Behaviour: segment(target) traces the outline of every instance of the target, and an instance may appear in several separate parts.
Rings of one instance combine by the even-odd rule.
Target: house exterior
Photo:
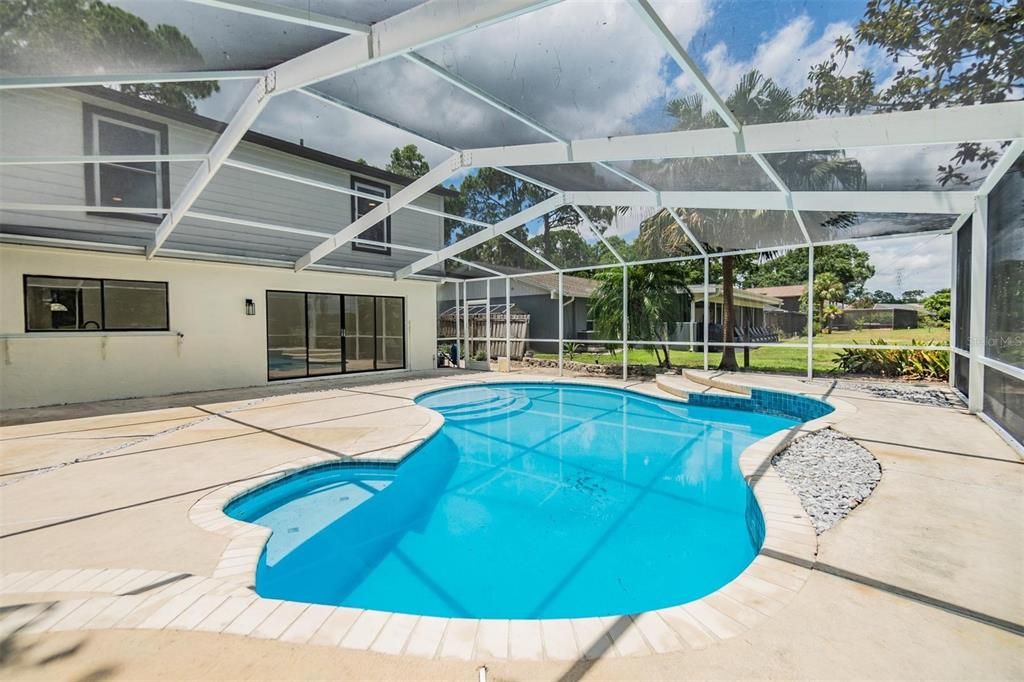
[[[153,260],[143,254],[163,216],[153,209],[168,209],[213,145],[222,123],[100,88],[9,91],[0,92],[0,156],[4,159],[93,155],[174,155],[175,160],[149,163],[58,163],[0,166],[0,406],[7,408],[246,386],[367,371],[399,371],[433,366],[435,281],[423,278],[394,281],[369,271],[393,272],[423,255],[396,247],[438,249],[443,243],[443,218],[426,212],[402,209],[303,272],[292,271],[293,261],[408,183],[407,178],[250,131],[232,154],[231,161],[277,172],[278,176],[230,165],[222,167]],[[424,194],[414,205],[429,210],[442,211],[444,190]],[[312,183],[293,182],[283,176],[301,177]]]
[[[802,284],[789,285],[766,287],[757,287],[745,289],[746,292],[768,296],[779,299],[781,301],[778,307],[782,310],[793,312],[800,312],[801,309],[800,302],[806,291],[806,285]]]

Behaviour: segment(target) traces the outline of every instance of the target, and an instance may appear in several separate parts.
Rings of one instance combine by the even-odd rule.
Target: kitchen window
[[[68,277],[38,276],[26,275],[24,279],[25,332],[169,331],[168,288],[167,282]]]

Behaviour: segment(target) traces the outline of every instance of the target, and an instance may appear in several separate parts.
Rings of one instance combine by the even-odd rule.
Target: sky
[[[672,130],[674,121],[664,113],[669,101],[695,93],[694,81],[669,57],[628,3],[614,0],[566,0],[552,6],[420,50],[420,54],[518,109],[565,139]],[[384,166],[392,147],[416,143],[433,167],[459,148],[548,141],[543,134],[471,97],[419,65],[399,57],[319,84],[315,87],[373,116],[344,111],[297,92],[275,97],[254,126],[256,130],[350,158],[364,158],[373,165]],[[662,19],[720,93],[729,94],[740,76],[754,67],[795,93],[804,87],[809,67],[826,59],[837,36],[851,35],[864,10],[864,0],[650,0]],[[193,40],[211,68],[248,68],[268,59],[280,60],[335,38],[329,33],[194,5],[184,17],[180,4],[159,0],[116,0],[151,23],[175,23]],[[857,154],[868,176],[869,189],[935,189],[935,166],[949,158],[950,147],[864,150]],[[913,265],[901,259],[899,242],[870,247],[877,266],[902,267],[903,288],[929,289],[948,277],[948,241],[931,240],[913,251]],[[277,0],[293,6],[365,20],[377,19],[415,4],[415,0],[377,1]],[[221,93],[200,104],[200,114],[228,118],[245,95],[245,84],[224,82]],[[877,49],[860,46],[844,67],[851,72],[863,67],[875,70],[881,81],[891,76],[892,68]],[[412,135],[373,118],[383,118],[418,132]],[[896,289],[896,282],[879,278],[878,288]]]

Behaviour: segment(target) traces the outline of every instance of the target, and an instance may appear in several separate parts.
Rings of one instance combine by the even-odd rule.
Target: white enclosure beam
[[[266,72],[261,70],[220,70],[218,71],[201,71],[113,74],[8,77],[0,78],[0,90],[29,89],[153,83],[215,81],[262,79]]]
[[[704,75],[702,71],[689,55],[647,0],[629,0],[631,4],[667,52],[673,58],[684,73],[688,73],[694,84],[728,128],[734,132],[740,132],[741,125],[723,100]]]
[[[160,208],[117,206],[83,205],[64,205],[29,203],[12,202],[0,202],[0,211],[47,212],[68,212],[77,213],[96,212],[126,214],[146,214],[163,215],[170,213],[168,209]]]
[[[472,262],[467,260],[456,257],[453,257],[452,260],[469,267],[477,269],[495,276],[501,277],[504,276],[501,272]]]
[[[687,74],[713,109],[729,129],[736,133],[741,133],[742,125],[729,108],[725,100],[710,83],[703,72],[670,30],[647,0],[630,0],[631,3],[683,72]],[[788,200],[792,194],[789,187],[774,168],[763,155],[754,153],[753,158],[772,182]],[[795,208],[791,208],[806,242],[810,244],[811,240],[800,212]]]
[[[362,23],[277,4],[255,0],[185,0],[193,3],[244,14],[346,34],[367,34],[371,31],[369,25]]]
[[[744,154],[765,154],[827,150],[850,150],[873,147],[950,144],[966,141],[999,141],[1024,138],[1024,102],[1015,101],[959,107],[845,117],[838,117],[744,126],[740,135],[727,128],[719,128],[584,139],[571,142],[568,149],[562,144],[552,143],[471,149],[473,164],[480,166],[518,166],[563,163],[675,158],[692,158]]]
[[[297,92],[343,110],[364,116],[384,125],[420,138],[434,145],[453,153],[462,151],[461,149],[450,146],[430,136],[426,133],[410,129],[384,117],[361,108],[333,96],[308,87],[297,89]],[[514,172],[506,168],[499,167],[496,169],[521,180],[544,188],[559,194],[562,190],[520,173]]]
[[[564,336],[564,306],[563,302],[564,292],[564,275],[560,271],[557,276],[558,308],[558,375],[562,377],[564,366],[564,347],[565,343]]]
[[[808,269],[807,292],[807,333],[806,364],[806,376],[809,380],[813,378],[813,364],[814,314],[815,304],[814,293],[815,247],[812,245],[808,247]]]
[[[976,198],[971,231],[971,257],[970,270],[971,286],[969,306],[969,375],[968,408],[971,413],[979,413],[983,411],[984,403],[984,366],[981,360],[985,354],[987,305],[988,223],[988,195],[980,195]]]
[[[379,196],[359,191],[340,185],[325,182],[273,169],[263,167],[229,158],[223,165],[296,183],[346,195],[369,199],[376,201],[381,200]],[[438,217],[451,219],[468,224],[484,227],[491,227],[490,223],[470,219],[415,204],[407,204],[403,209]]]
[[[622,364],[622,381],[628,380],[628,360],[629,348],[628,341],[629,333],[628,306],[629,284],[629,271],[627,266],[622,266],[622,303],[621,316],[622,330],[621,328],[623,348],[622,351],[623,355]]]
[[[93,163],[115,163],[188,162],[205,162],[209,157],[205,154],[166,154],[164,155],[81,155],[59,156],[16,156],[0,157],[0,166],[66,165]]]
[[[185,216],[191,218],[204,221],[250,228],[260,230],[293,234],[318,238],[322,239],[326,233],[311,230],[238,218],[222,215],[193,211],[186,211]]]
[[[152,258],[169,237],[182,218],[191,208],[225,161],[266,106],[274,89],[274,77],[272,72],[258,81],[235,114],[231,121],[217,139],[209,153],[209,161],[198,169],[172,204],[169,212],[161,222],[147,250],[147,258]]]
[[[511,235],[505,232],[502,236],[522,250],[548,267],[553,271],[557,271],[558,267],[539,253]]]
[[[407,60],[421,67],[457,88],[495,109],[513,118],[554,141],[566,144],[570,141],[559,135],[531,117],[519,111],[459,76],[450,72],[432,60],[410,51],[404,55]]]
[[[278,67],[280,91],[284,92],[349,72],[360,67],[409,52],[552,4],[557,0],[431,0],[371,26],[368,36],[348,36],[291,59]]]
[[[571,206],[579,216],[583,225],[593,234],[598,238],[601,242],[616,259],[621,264],[625,264],[624,259],[614,247],[594,225],[587,215],[576,205]]]
[[[1013,141],[993,167],[989,174],[977,190],[977,196],[986,196],[992,192],[1006,173],[1013,165],[1024,150],[1024,140],[1018,140]]]
[[[375,224],[383,220],[396,211],[402,208],[448,179],[463,167],[463,160],[460,154],[455,154],[445,162],[431,170],[399,191],[394,196],[384,199],[378,206],[340,230],[333,236],[311,250],[297,261],[295,265],[296,271],[300,271],[315,263],[352,239],[358,236]]]
[[[687,224],[682,219],[677,210],[673,208],[668,208],[667,210],[678,226],[684,233],[695,248],[701,255],[707,255],[706,250],[699,240],[695,236]]]
[[[416,273],[481,244],[496,236],[501,235],[519,226],[541,217],[547,213],[561,207],[566,203],[564,195],[556,195],[524,210],[499,222],[490,228],[486,228],[438,251],[434,254],[421,259],[398,271],[395,277],[400,279]]]
[[[458,75],[451,72],[435,62],[414,52],[404,54],[407,60],[422,67],[450,84],[491,107],[513,118],[555,142],[568,145],[569,140],[526,114],[521,112]],[[648,191],[657,192],[654,188],[628,173],[606,163],[599,162],[598,165],[639,187]],[[537,181],[523,177],[523,179],[536,184]],[[556,192],[562,191],[553,189]]]
[[[763,191],[666,191],[661,193],[661,205],[699,209],[754,209],[788,211],[795,209],[805,211],[841,211],[875,213],[905,213],[958,214],[971,209],[974,193],[957,191],[888,191],[792,192],[789,199],[780,193]],[[572,204],[597,206],[659,207],[656,198],[646,192],[600,191],[566,192],[567,201]]]

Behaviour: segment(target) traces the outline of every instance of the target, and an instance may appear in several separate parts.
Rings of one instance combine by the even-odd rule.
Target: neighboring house
[[[365,371],[427,368],[434,364],[431,341],[422,337],[435,335],[435,282],[364,276],[368,270],[391,272],[423,256],[397,246],[436,250],[443,244],[443,218],[405,208],[365,231],[361,242],[346,243],[307,271],[292,272],[294,261],[410,182],[405,177],[250,131],[231,155],[231,160],[321,183],[318,187],[231,166],[222,167],[152,261],[143,254],[163,216],[203,161],[199,159],[124,163],[10,164],[20,158],[46,157],[54,161],[86,155],[176,155],[188,158],[208,154],[224,124],[102,88],[46,90],[8,90],[0,93],[0,175],[0,296],[0,342],[5,360],[0,369],[0,388],[4,408],[254,385],[269,381]],[[413,203],[428,210],[441,211],[446,190],[434,190]],[[419,341],[407,350],[405,340],[412,321]]]
[[[802,284],[788,285],[768,287],[757,287],[744,289],[745,292],[764,295],[779,299],[781,302],[778,307],[783,310],[791,312],[800,312],[801,309],[800,302],[806,291],[806,285]]]
[[[531,340],[526,348],[543,353],[553,353],[558,351],[558,343],[549,339],[558,339],[558,276],[555,272],[511,279],[510,297],[517,309],[530,315],[528,335]],[[563,279],[564,333],[562,338],[584,342],[595,338],[594,321],[589,313],[590,300],[599,284],[596,280],[564,274]],[[692,296],[680,288],[673,296],[675,313],[671,319],[665,321],[668,340],[680,342],[694,341],[702,337],[704,298],[702,286],[692,290]],[[734,289],[735,326],[743,328],[764,326],[764,310],[781,304],[779,299],[745,290]],[[710,323],[720,323],[722,319],[722,295],[719,285],[710,285],[709,290],[711,305]],[[486,300],[486,294],[478,284],[470,287],[469,302]],[[504,290],[502,282],[499,290],[491,290],[491,303],[504,303]],[[447,310],[455,303],[452,299],[439,302],[439,310]]]
[[[833,327],[840,330],[878,329],[910,329],[919,327],[919,318],[927,314],[927,310],[922,304],[891,304],[877,303],[871,308],[847,308],[843,310],[843,314],[834,322]]]

